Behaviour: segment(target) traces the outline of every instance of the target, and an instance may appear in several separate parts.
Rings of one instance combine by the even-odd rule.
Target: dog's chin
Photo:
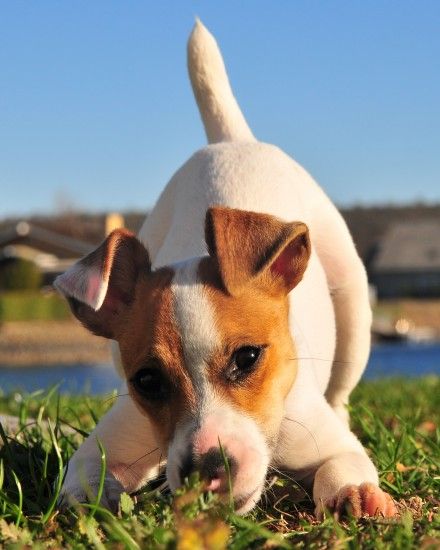
[[[234,508],[236,513],[240,515],[244,515],[252,510],[260,499],[263,490],[264,484],[258,486],[252,491],[244,495],[240,495],[234,496]]]

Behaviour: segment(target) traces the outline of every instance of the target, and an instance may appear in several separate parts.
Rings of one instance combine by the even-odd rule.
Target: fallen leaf
[[[0,533],[3,539],[12,541],[13,542],[17,542],[19,539],[19,530],[15,524],[13,523],[7,523],[4,519],[0,519]]]
[[[439,538],[429,537],[425,537],[421,540],[420,549],[423,550],[438,550],[440,547],[440,540]]]
[[[399,462],[397,463],[396,464],[396,470],[401,473],[413,470],[416,468],[413,466],[406,466],[403,464]]]
[[[417,429],[424,432],[431,433],[435,432],[436,428],[437,430],[437,425],[432,421],[424,421],[419,425]]]
[[[18,547],[23,548],[32,542],[32,536],[29,531],[25,528],[21,528],[17,527],[14,523],[8,523],[2,518],[0,521],[0,538],[5,541],[9,541],[13,543],[20,543]]]

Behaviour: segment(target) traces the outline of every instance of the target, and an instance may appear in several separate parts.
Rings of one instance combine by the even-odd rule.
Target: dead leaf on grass
[[[399,513],[401,516],[408,512],[412,515],[414,519],[420,518],[423,514],[423,509],[425,505],[425,501],[421,497],[417,496],[413,496],[406,500],[402,499],[398,500],[400,501],[395,501],[397,505]]]
[[[428,537],[423,537],[423,538],[420,543],[420,549],[423,550],[438,550],[440,547],[440,538]]]
[[[402,473],[416,469],[416,467],[414,466],[407,466],[399,462],[395,465],[397,471]]]
[[[421,423],[417,428],[417,430],[428,433],[433,433],[437,429],[437,425],[432,421],[427,420]]]
[[[31,542],[32,538],[28,530],[17,527],[14,523],[9,523],[2,518],[0,521],[0,536],[4,541],[8,541],[14,543],[18,542],[22,543],[21,547]]]

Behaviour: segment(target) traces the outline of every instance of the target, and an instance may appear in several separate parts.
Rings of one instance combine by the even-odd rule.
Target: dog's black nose
[[[215,480],[225,482],[228,475],[227,471],[233,480],[237,469],[236,460],[227,454],[223,455],[219,448],[211,448],[205,454],[200,457],[199,468],[201,477],[209,483]]]
[[[185,479],[189,477],[196,469],[194,459],[192,454],[190,451],[184,458],[180,467],[180,478],[182,483],[183,483]]]
[[[232,480],[234,478],[237,470],[237,464],[235,459],[226,453],[224,457],[220,450],[221,449],[213,447],[195,460],[192,453],[188,453],[182,461],[179,472],[182,484],[185,479],[189,477],[193,472],[198,471],[202,479],[207,482],[209,490],[217,491],[222,489],[227,485],[228,471]]]

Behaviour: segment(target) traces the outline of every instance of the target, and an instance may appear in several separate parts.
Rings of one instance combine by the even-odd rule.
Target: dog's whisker
[[[351,361],[345,361],[333,359],[329,359],[320,357],[293,357],[288,359],[289,360],[293,361],[297,360],[306,361],[306,360],[315,361],[329,362],[343,365],[344,364],[350,365],[354,363]]]
[[[134,461],[126,466],[125,471],[129,469],[131,469],[138,463],[142,460],[150,455],[156,451],[159,450],[159,447],[156,447],[156,448],[144,454]]]
[[[112,449],[116,450],[114,451],[119,451],[122,453],[123,453],[125,449],[126,452],[126,444],[128,444],[132,442],[134,443],[138,443],[139,441],[139,439],[134,437],[127,437],[125,441],[124,440],[124,445],[116,445],[112,446]]]
[[[298,480],[291,476],[285,471],[279,469],[274,466],[270,465],[269,464],[268,471],[273,471],[278,474],[281,478],[287,479],[289,481],[295,486],[303,491],[308,495],[309,494],[307,488],[302,484],[300,480]]]
[[[301,422],[286,416],[284,419],[297,424],[306,430],[310,436],[313,440],[318,456],[318,459],[321,460],[321,455],[319,447],[316,439],[314,435],[310,429],[304,424]]]
[[[274,466],[269,465],[268,470],[269,471],[273,471],[278,475],[283,478],[285,478],[294,483],[299,485],[296,479],[295,479],[287,474],[287,472],[282,471]]]

